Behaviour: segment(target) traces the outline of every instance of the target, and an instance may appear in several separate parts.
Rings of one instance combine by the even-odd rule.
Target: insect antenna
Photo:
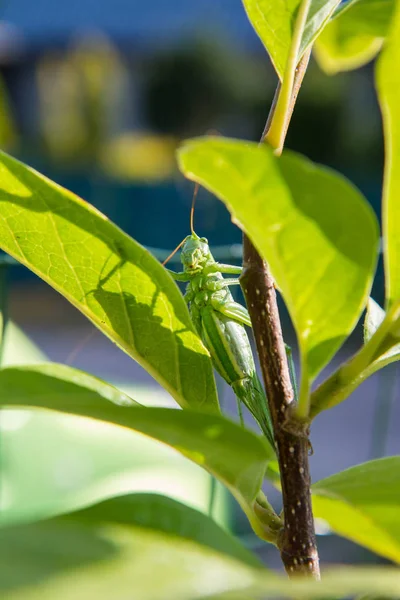
[[[190,227],[192,235],[196,235],[194,231],[194,211],[197,197],[199,189],[199,185],[197,182],[195,185],[192,201],[192,203],[190,215]],[[185,241],[185,238],[171,253],[162,263],[164,267],[169,261],[183,245]]]
[[[194,229],[194,213],[196,201],[199,190],[199,184],[195,182],[195,186],[193,194],[191,210],[190,215],[190,226],[192,235],[195,234]]]
[[[169,261],[183,245],[185,241],[185,239],[180,242],[180,243],[171,253],[162,263],[163,266],[165,266]]]

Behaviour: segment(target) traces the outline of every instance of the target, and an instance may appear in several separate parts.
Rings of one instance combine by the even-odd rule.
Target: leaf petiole
[[[298,14],[295,25],[293,36],[282,85],[279,94],[276,107],[273,116],[270,127],[264,139],[275,151],[276,156],[282,153],[286,133],[288,116],[290,109],[295,78],[302,38],[308,15],[311,3],[311,0],[303,0],[299,8]]]

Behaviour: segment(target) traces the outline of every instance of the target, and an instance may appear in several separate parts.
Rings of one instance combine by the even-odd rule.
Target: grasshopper
[[[180,247],[183,272],[168,271],[175,280],[188,283],[184,297],[188,304],[192,320],[197,331],[210,353],[214,368],[232,388],[237,398],[240,413],[240,401],[244,404],[253,415],[274,450],[275,444],[271,419],[266,396],[257,374],[250,342],[244,326],[252,327],[249,313],[245,307],[235,301],[228,287],[239,284],[239,278],[224,278],[223,275],[240,275],[242,268],[240,267],[216,262],[210,250],[207,238],[196,235],[193,225],[193,213],[197,188],[193,200],[191,216],[191,234],[186,237],[164,263],[164,265]]]

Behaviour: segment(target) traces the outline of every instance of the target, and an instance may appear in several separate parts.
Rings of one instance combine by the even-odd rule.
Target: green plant
[[[271,58],[279,78],[277,93],[260,145],[219,138],[201,138],[185,142],[178,153],[178,163],[185,176],[209,189],[224,202],[244,236],[243,270],[240,279],[251,317],[272,420],[279,463],[265,439],[225,418],[220,412],[210,355],[197,334],[182,295],[168,272],[154,257],[92,207],[23,164],[2,153],[0,160],[0,247],[58,290],[105,334],[149,372],[171,395],[183,410],[144,407],[106,383],[74,369],[54,364],[4,368],[0,372],[2,405],[44,408],[100,420],[137,431],[168,445],[219,479],[235,496],[259,538],[271,541],[270,529],[279,519],[259,493],[265,477],[276,483],[279,468],[283,503],[282,528],[274,539],[289,575],[302,575],[289,581],[266,570],[255,557],[204,515],[164,497],[142,494],[116,499],[40,522],[5,530],[2,543],[8,548],[2,585],[12,589],[19,576],[18,558],[23,551],[30,566],[20,594],[14,591],[11,598],[144,598],[256,598],[276,596],[343,597],[364,592],[392,598],[400,594],[400,572],[395,569],[344,569],[328,571],[318,586],[319,570],[313,515],[326,519],[333,530],[396,562],[400,562],[400,456],[372,461],[311,485],[308,463],[310,422],[321,412],[345,400],[369,375],[400,358],[400,108],[400,0],[351,0],[342,8],[338,0],[243,0],[247,13]],[[385,311],[369,298],[378,255],[379,233],[377,221],[365,198],[345,178],[298,155],[281,149],[314,41],[322,64],[334,71],[361,65],[384,47],[377,66],[377,88],[384,120],[386,147],[383,223],[386,287]],[[275,283],[287,304],[297,335],[301,361],[301,381],[295,402],[276,301]],[[312,384],[350,334],[367,306],[364,346],[313,391]],[[379,19],[369,17],[379,4]],[[43,560],[35,563],[37,551]]]

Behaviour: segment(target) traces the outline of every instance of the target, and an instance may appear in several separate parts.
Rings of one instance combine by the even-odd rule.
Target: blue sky
[[[61,39],[80,31],[101,30],[122,41],[130,41],[134,44],[163,42],[167,39],[173,40],[181,34],[187,34],[200,28],[212,30],[217,28],[223,31],[225,36],[247,44],[257,43],[246,17],[240,0],[149,0],[145,2],[141,0],[4,0],[3,8],[0,12],[2,19],[13,25],[28,39],[42,42],[48,39]]]

